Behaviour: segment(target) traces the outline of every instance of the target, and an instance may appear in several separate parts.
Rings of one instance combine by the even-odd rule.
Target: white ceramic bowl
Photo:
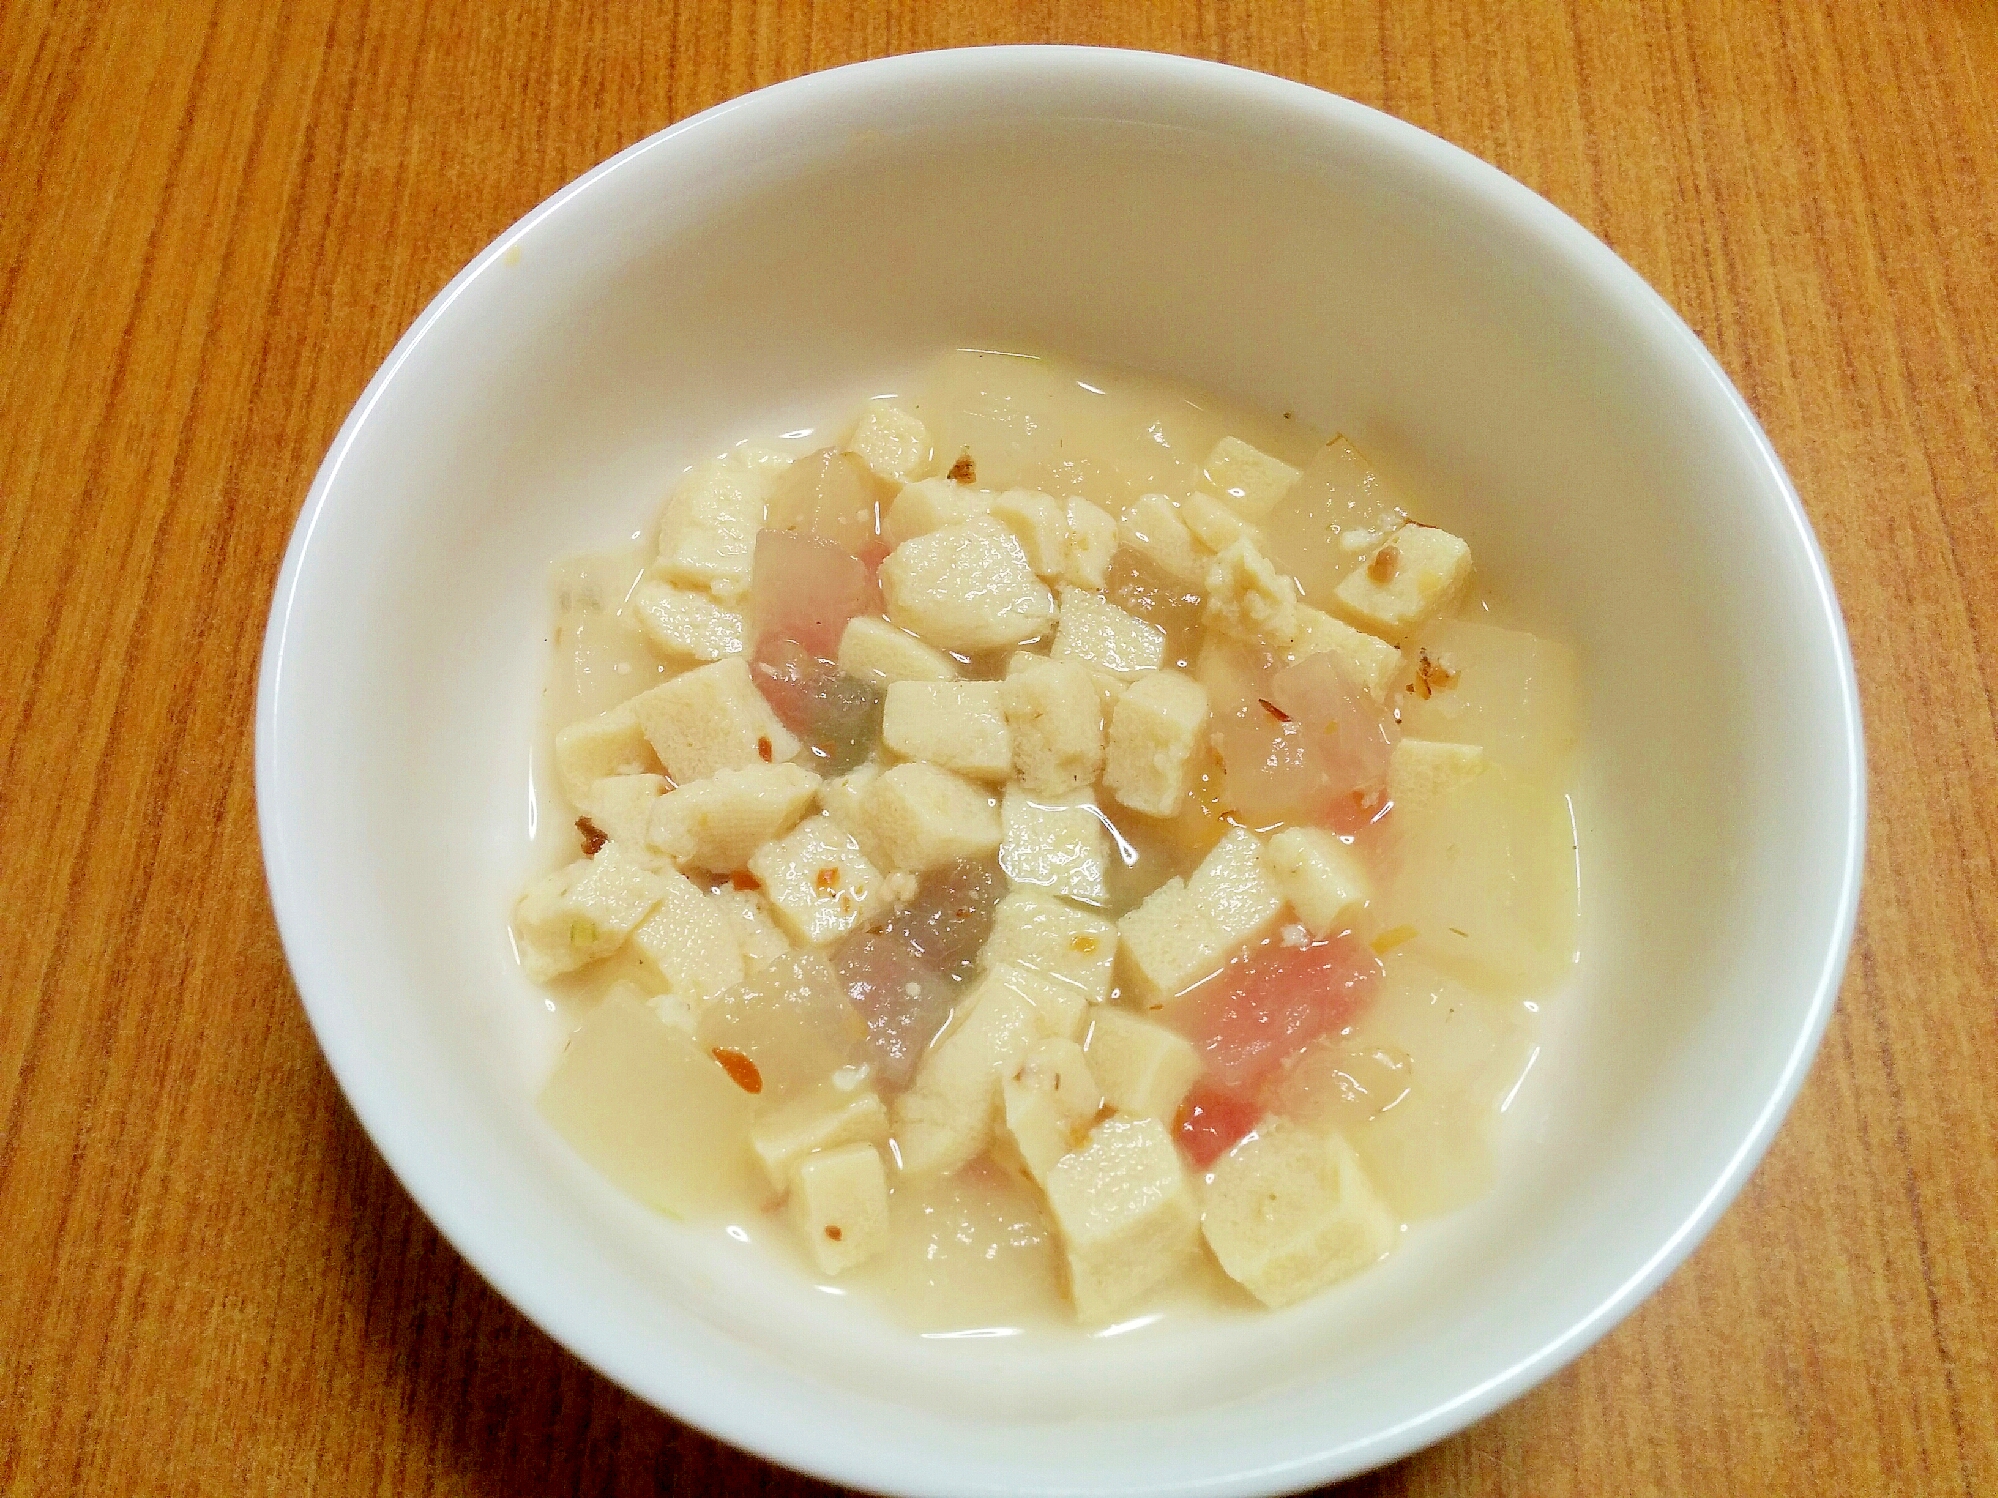
[[[298,984],[333,1070],[389,1163],[456,1248],[553,1337],[659,1407],[782,1463],[875,1490],[961,1494],[1256,1493],[1298,1488],[1373,1466],[1450,1433],[1545,1377],[1615,1323],[1691,1249],[1752,1171],[1804,1074],[1834,998],[1853,919],[1862,847],[1862,747],[1849,651],[1824,565],[1795,496],[1754,418],[1695,337],[1615,255],[1524,186],[1407,124],[1301,86],[1210,64],[1132,53],[1030,48],[915,55],[807,77],[723,105],[630,148],[537,208],[458,275],[406,335],[358,402],[317,476],[278,582],[259,692],[257,789],[273,902]],[[1295,1310],[1114,1339],[917,1340],[725,1237],[653,1218],[602,1183],[537,1118],[531,1094],[555,1036],[510,956],[503,921],[530,860],[528,754],[546,655],[548,561],[644,525],[678,468],[739,438],[824,418],[954,345],[1030,347],[1157,371],[1354,436],[1441,519],[1462,526],[1493,584],[1581,647],[1586,677],[1585,967],[1554,1017],[1496,1188],[1480,1206],[1421,1229],[1383,1267]]]

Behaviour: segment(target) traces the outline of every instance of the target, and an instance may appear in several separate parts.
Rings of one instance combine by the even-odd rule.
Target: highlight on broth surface
[[[511,923],[521,965],[555,993],[574,1031],[540,1099],[544,1114],[584,1157],[637,1199],[680,1218],[738,1222],[925,1331],[1067,1319],[1102,1328],[1189,1303],[1286,1306],[1362,1270],[1392,1250],[1404,1224],[1472,1201],[1492,1180],[1496,1124],[1533,1053],[1535,1015],[1576,963],[1577,840],[1567,793],[1576,734],[1575,663],[1564,645],[1497,624],[1476,586],[1469,543],[1412,515],[1352,445],[1214,406],[1172,384],[966,350],[943,357],[917,393],[872,401],[830,446],[745,445],[686,474],[642,547],[556,567],[556,662],[547,695],[554,767],[579,840],[568,862],[527,886]]]

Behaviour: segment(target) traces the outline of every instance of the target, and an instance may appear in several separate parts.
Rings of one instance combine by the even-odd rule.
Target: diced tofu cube
[[[1264,643],[1281,648],[1296,637],[1298,608],[1295,584],[1266,558],[1251,541],[1244,539],[1229,544],[1209,565],[1205,585],[1208,592],[1202,618],[1207,629],[1254,643]]]
[[[1036,575],[1046,580],[1058,580],[1066,568],[1068,549],[1068,522],[1065,507],[1048,494],[1030,489],[1012,489],[1000,493],[992,502],[988,513],[1014,533]]]
[[[1026,649],[1013,651],[1007,658],[1004,671],[1004,678],[1008,680],[1029,670],[1047,664],[1049,657],[1045,652]]]
[[[1176,816],[1193,781],[1208,720],[1208,697],[1200,683],[1178,671],[1158,670],[1128,687],[1111,715],[1103,783],[1117,801],[1135,811],[1158,817]]]
[[[873,472],[884,479],[906,483],[922,478],[930,466],[932,447],[931,436],[924,424],[913,415],[897,407],[873,404],[861,417],[846,448],[861,458]]]
[[[1117,520],[1107,512],[1084,498],[1072,497],[1066,503],[1065,510],[1068,529],[1062,580],[1072,585],[1101,591],[1106,583],[1108,569],[1117,545]]]
[[[1017,538],[997,521],[982,519],[943,527],[901,543],[881,565],[879,575],[890,619],[943,651],[978,651],[1019,644],[1045,633],[1056,617],[1053,595],[1034,573]]]
[[[1211,450],[1204,465],[1208,484],[1215,493],[1248,520],[1261,521],[1282,499],[1299,477],[1299,470],[1267,454],[1234,436],[1223,437]]]
[[[1161,668],[1167,637],[1162,629],[1123,610],[1098,593],[1065,585],[1061,590],[1059,623],[1051,652],[1052,659],[1074,661],[1128,681]]]
[[[1028,967],[1071,984],[1093,1005],[1103,1004],[1109,994],[1118,944],[1118,930],[1110,921],[1075,908],[1038,889],[1013,889],[996,906],[992,930],[981,953],[981,964],[989,969],[1005,963]]]
[[[1068,1039],[1044,1039],[1033,1044],[1017,1069],[1001,1083],[1002,1110],[1006,1133],[1029,1175],[1036,1183],[1044,1184],[1050,1169],[1066,1154],[1082,1145],[1105,1098],[1093,1079],[1083,1049]]]
[[[758,847],[792,829],[816,801],[820,777],[798,765],[756,763],[740,769],[720,769],[711,776],[680,785],[651,806],[647,837],[651,846],[681,868],[723,873],[744,869]]]
[[[1350,926],[1371,896],[1371,883],[1358,853],[1333,833],[1319,828],[1293,827],[1274,834],[1264,851],[1267,865],[1281,891],[1310,934],[1321,939]]]
[[[516,906],[513,925],[519,957],[529,977],[540,983],[614,953],[660,901],[667,880],[617,843],[606,843],[593,858],[580,859],[530,883]]]
[[[1128,991],[1154,1001],[1169,999],[1216,970],[1228,954],[1225,937],[1199,907],[1181,878],[1170,878],[1117,921],[1118,951],[1128,979]]]
[[[1048,1202],[1068,1259],[1070,1289],[1079,1318],[1087,1324],[1105,1324],[1179,1273],[1194,1255],[1199,1241],[1199,1211],[1187,1174],[1166,1127],[1157,1119],[1112,1118],[1096,1126],[1086,1146],[1061,1158],[1047,1174]]]
[[[796,1165],[791,1179],[789,1213],[821,1274],[838,1275],[885,1250],[889,1237],[888,1197],[885,1170],[878,1150],[869,1143],[855,1143],[806,1157]]]
[[[1265,866],[1260,840],[1243,829],[1232,829],[1217,843],[1189,880],[1170,879],[1118,922],[1121,953],[1135,989],[1150,1000],[1168,999],[1217,970],[1234,952],[1272,927],[1283,907],[1283,898]]]
[[[872,839],[891,869],[919,872],[958,860],[986,857],[997,851],[1002,835],[995,799],[981,788],[952,773],[924,763],[912,762],[881,772],[864,794],[864,814]]]
[[[556,769],[564,794],[572,806],[582,807],[594,783],[606,777],[653,773],[663,769],[659,757],[645,736],[631,700],[601,713],[569,724],[556,733],[554,743]]]
[[[1234,946],[1263,935],[1275,924],[1285,900],[1269,870],[1261,839],[1241,828],[1232,828],[1213,846],[1188,881],[1188,890]]]
[[[870,860],[880,865],[887,861],[873,842],[873,831],[866,812],[866,795],[882,772],[880,765],[869,762],[861,765],[843,775],[822,780],[818,794],[820,808],[849,834],[855,837]]]
[[[668,788],[663,776],[649,774],[632,774],[605,777],[593,783],[579,804],[581,809],[604,835],[636,852],[646,848],[646,834],[652,808]]]
[[[812,947],[828,943],[880,912],[890,898],[882,875],[863,853],[859,843],[825,814],[807,819],[781,839],[767,844],[749,859],[749,870],[760,882],[779,923],[793,939]]]
[[[988,681],[900,681],[887,686],[881,733],[882,741],[891,751],[908,759],[922,761],[978,779],[1005,780],[1013,773],[1013,743],[1003,705],[1001,683]]]
[[[1180,501],[1179,510],[1182,519],[1201,546],[1212,552],[1221,552],[1237,541],[1246,540],[1259,546],[1262,538],[1258,529],[1229,506],[1207,494],[1196,492]]]
[[[1348,673],[1375,701],[1383,701],[1401,665],[1401,652],[1388,642],[1357,629],[1313,607],[1300,604],[1296,611],[1296,633],[1286,653],[1290,664],[1318,653],[1333,653]]]
[[[630,701],[643,732],[675,783],[683,786],[722,770],[789,761],[799,752],[799,741],[782,725],[752,682],[746,660],[734,655],[684,673]]]
[[[1092,1074],[1110,1107],[1132,1117],[1156,1118],[1170,1124],[1189,1089],[1201,1073],[1203,1062],[1191,1042],[1176,1032],[1113,1004],[1095,1011],[1085,1048]]]
[[[749,590],[755,536],[763,521],[766,501],[774,473],[733,456],[698,465],[679,485],[661,515],[657,566],[666,581],[706,589],[725,604],[740,600]]]
[[[1469,548],[1458,536],[1433,527],[1409,524],[1402,526],[1336,588],[1336,598],[1358,623],[1396,642],[1406,638],[1417,627],[1456,600],[1469,580],[1472,564]]]
[[[1099,689],[1089,670],[1076,661],[1051,662],[1034,657],[1024,670],[1010,673],[1003,685],[1002,700],[1012,742],[1014,769],[1023,788],[1030,794],[1043,797],[1060,797],[1092,786],[1104,763],[1104,720]]]
[[[642,633],[658,651],[670,658],[711,661],[743,651],[745,640],[743,614],[718,603],[704,592],[647,578],[639,584],[631,599]]]
[[[882,686],[901,681],[951,681],[961,675],[957,663],[924,642],[882,620],[869,616],[858,616],[849,621],[840,639],[837,664],[843,673]]]
[[[1013,885],[1042,887],[1057,895],[1086,904],[1099,905],[1107,902],[1107,872],[1112,853],[1107,829],[1087,792],[1065,802],[1032,799],[1020,786],[1009,786],[1004,792],[1000,812],[1002,836],[998,860]]]
[[[891,547],[898,547],[909,540],[945,527],[964,523],[985,515],[994,496],[990,492],[970,488],[945,477],[934,477],[906,484],[891,504],[883,520],[883,536]]]
[[[1155,493],[1141,496],[1127,511],[1117,530],[1118,542],[1143,557],[1171,579],[1196,592],[1204,585],[1207,567],[1207,552],[1199,546],[1170,496]]]
[[[789,942],[777,925],[768,903],[758,891],[725,886],[711,891],[710,897],[727,921],[741,951],[746,976],[755,974],[790,952]]]
[[[905,1177],[944,1175],[974,1159],[991,1140],[1000,1103],[1000,1082],[1017,1068],[1035,1041],[1046,1038],[1075,1039],[1088,1005],[1075,987],[1028,968],[1001,962],[991,967],[960,1006],[964,1018],[925,1057],[910,1088],[896,1099],[891,1110],[893,1132]]]
[[[1408,738],[1399,739],[1390,755],[1388,770],[1388,795],[1397,807],[1411,807],[1443,799],[1479,775],[1485,768],[1486,756],[1482,746]]]
[[[844,1088],[829,1080],[760,1115],[750,1128],[750,1142],[772,1185],[782,1189],[798,1161],[814,1153],[852,1144],[885,1145],[889,1136],[888,1112],[872,1087],[861,1085]]]
[[[708,1000],[743,981],[745,973],[741,950],[728,914],[706,892],[677,871],[667,870],[660,875],[661,897],[653,912],[631,933],[630,946],[666,992],[687,1000],[698,1013]]]
[[[1394,1247],[1398,1225],[1345,1140],[1337,1135],[1321,1136],[1280,1120],[1270,1122],[1216,1161],[1204,1198],[1203,1231],[1223,1269],[1269,1307],[1289,1305],[1376,1262]]]

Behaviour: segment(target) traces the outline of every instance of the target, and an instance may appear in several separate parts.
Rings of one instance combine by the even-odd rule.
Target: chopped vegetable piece
[[[870,571],[860,557],[829,542],[781,530],[765,529],[757,534],[752,573],[751,633],[760,643],[771,638],[794,642],[811,655],[829,661],[837,660],[839,642],[848,621],[856,616],[880,613],[881,595]]]
[[[827,775],[841,774],[866,760],[880,737],[884,697],[873,685],[842,673],[829,661],[817,658],[792,641],[766,636],[759,642],[751,673],[753,681],[782,723],[805,742],[813,769]]]
[[[865,1046],[883,1091],[900,1091],[907,1086],[930,1043],[950,1017],[954,988],[940,972],[903,939],[878,932],[861,932],[849,938],[836,949],[831,962],[848,997],[864,1019],[867,1031]]]
[[[888,551],[880,536],[880,516],[894,497],[898,486],[877,476],[857,453],[827,447],[797,460],[777,479],[769,494],[765,524],[770,530],[794,533],[824,541],[859,559],[871,573]]]
[[[742,1089],[784,1098],[826,1079],[838,1068],[861,1061],[866,1025],[827,963],[813,955],[791,955],[780,959],[714,999],[697,1020],[696,1039]],[[753,1076],[759,1085],[751,1089],[747,1079]]]
[[[896,911],[883,928],[884,932],[906,943],[944,974],[968,973],[991,930],[994,909],[1007,890],[1007,879],[995,859],[957,861],[932,870],[924,876],[913,898]]]
[[[1181,1104],[1175,1122],[1175,1132],[1180,1145],[1195,1166],[1205,1169],[1249,1132],[1261,1117],[1261,1109],[1253,1103],[1205,1082],[1196,1082]]]
[[[1246,1098],[1253,1097],[1264,1080],[1318,1036],[1345,1024],[1381,976],[1381,965],[1365,945],[1345,935],[1297,948],[1276,940],[1259,946],[1186,994],[1166,1012],[1166,1021],[1192,1039],[1207,1063],[1207,1079],[1220,1088]]]
[[[1281,668],[1267,655],[1225,645],[1203,653],[1200,673],[1214,703],[1216,744],[1226,772],[1225,806],[1251,825],[1268,826],[1279,822],[1357,830],[1379,809],[1389,758],[1397,733],[1392,720],[1333,653],[1318,653]]]

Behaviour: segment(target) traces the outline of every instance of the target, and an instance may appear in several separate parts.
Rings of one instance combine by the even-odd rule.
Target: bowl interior
[[[1850,666],[1821,562],[1779,468],[1731,388],[1689,333],[1611,254],[1526,190],[1413,129],[1311,90],[1207,65],[1124,54],[1011,49],[902,59],[810,78],[723,107],[633,149],[518,224],[439,299],[371,385],[320,475],[279,587],[260,713],[259,791],[275,904],[313,1022],[365,1125],[438,1225],[505,1294],[596,1366],[680,1415],[781,1460],[868,1487],[953,1492],[1255,1491],[1313,1482],[1389,1458],[1471,1419],[1585,1346],[1684,1253],[1758,1157],[1815,1043],[1846,946],[1858,857],[1858,744]],[[1383,1268],[1293,1311],[1102,1339],[915,1339],[804,1283],[790,1266],[623,1202],[540,1124],[531,1096],[558,1039],[551,1015],[511,964],[504,919],[535,854],[529,752],[547,659],[547,563],[644,527],[680,468],[739,439],[833,420],[953,345],[1040,349],[1167,374],[1350,435],[1441,523],[1463,530],[1494,587],[1583,652],[1585,964],[1514,1112],[1502,1182],[1478,1207],[1420,1229]]]

